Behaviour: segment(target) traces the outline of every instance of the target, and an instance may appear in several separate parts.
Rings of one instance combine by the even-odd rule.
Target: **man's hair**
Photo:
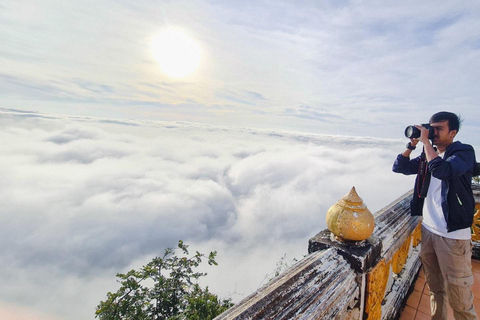
[[[460,117],[455,114],[450,112],[443,111],[435,114],[430,118],[429,123],[435,123],[439,122],[448,121],[449,129],[450,131],[454,130],[459,131],[462,120]]]

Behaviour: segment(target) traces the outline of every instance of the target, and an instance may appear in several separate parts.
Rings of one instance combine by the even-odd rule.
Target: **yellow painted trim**
[[[475,214],[474,215],[472,226],[472,241],[480,241],[480,203],[477,203],[475,207],[476,211],[477,210]]]
[[[412,234],[413,247],[417,247],[421,242],[421,221],[414,230]]]
[[[400,248],[396,251],[392,259],[392,271],[397,274],[399,274],[402,270],[405,264],[407,259],[412,237],[413,232],[411,235],[407,237],[407,238]]]
[[[382,311],[382,304],[385,294],[385,292],[388,281],[390,270],[391,261],[387,262],[383,259],[367,274],[367,297],[366,302],[365,311],[368,315],[368,320],[376,320],[381,319]]]

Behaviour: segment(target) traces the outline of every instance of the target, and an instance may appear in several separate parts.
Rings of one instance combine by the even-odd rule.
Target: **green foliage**
[[[475,176],[474,178],[473,176],[472,183],[478,185],[480,184],[480,176]]]
[[[207,275],[193,270],[200,265],[203,258],[208,258],[208,265],[217,265],[215,260],[216,252],[210,252],[208,257],[197,251],[192,257],[188,257],[188,246],[179,240],[178,247],[182,253],[181,257],[177,256],[172,248],[167,248],[163,256],[155,258],[139,270],[132,270],[125,274],[117,274],[118,281],[121,285],[120,289],[115,293],[108,292],[106,301],[101,301],[96,310],[96,316],[102,320],[117,320],[121,319],[136,320],[210,320],[233,305],[230,299],[220,301],[216,295],[209,292],[208,288],[202,289],[197,282],[199,278]]]
[[[220,302],[217,295],[213,294],[209,292],[208,287],[203,290],[196,284],[191,295],[186,298],[188,302],[186,308],[183,313],[184,317],[178,319],[201,320],[208,319],[212,319],[233,305],[229,299],[225,299]]]

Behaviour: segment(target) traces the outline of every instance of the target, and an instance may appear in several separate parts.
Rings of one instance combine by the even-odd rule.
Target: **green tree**
[[[217,265],[215,260],[216,252],[210,252],[208,257],[197,251],[194,256],[189,257],[188,246],[179,240],[178,247],[182,253],[180,257],[176,255],[174,248],[167,248],[162,257],[157,257],[139,270],[132,270],[124,274],[117,274],[118,281],[121,285],[120,289],[114,293],[108,292],[106,301],[101,301],[96,310],[96,316],[102,320],[117,320],[121,319],[140,320],[210,320],[233,305],[230,299],[219,300],[217,295],[210,293],[207,287],[203,289],[198,284],[198,279],[207,274],[194,271],[202,262],[202,258],[208,258],[208,265]]]

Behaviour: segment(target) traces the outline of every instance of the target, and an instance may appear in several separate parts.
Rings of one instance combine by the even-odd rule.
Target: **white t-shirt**
[[[447,224],[445,220],[441,203],[441,187],[442,181],[432,176],[431,177],[430,183],[423,207],[423,218],[422,225],[431,232],[438,235],[446,238],[463,240],[467,240],[471,239],[471,232],[470,228],[466,228],[450,232],[447,231]],[[444,153],[439,154],[443,159]]]

